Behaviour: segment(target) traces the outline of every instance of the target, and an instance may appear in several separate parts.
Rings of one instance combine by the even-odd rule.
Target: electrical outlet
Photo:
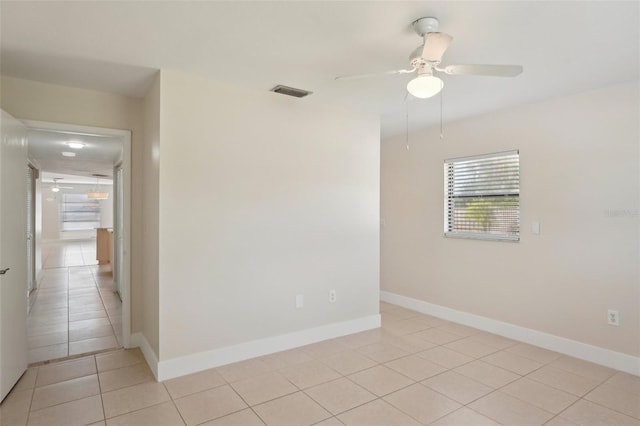
[[[608,323],[610,325],[619,326],[620,324],[619,312],[617,310],[613,310],[609,309],[607,313]]]
[[[295,307],[299,309],[304,307],[304,296],[300,294],[301,295],[296,295],[295,302]]]
[[[329,302],[331,303],[335,303],[336,301],[336,291],[334,290],[330,290],[329,293]]]

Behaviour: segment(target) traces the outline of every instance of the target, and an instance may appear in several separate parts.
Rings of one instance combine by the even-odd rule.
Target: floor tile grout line
[[[562,419],[562,418],[560,415],[574,405],[579,402],[582,398],[578,398],[577,400],[572,403],[567,407],[557,414],[556,414],[551,418],[544,423],[543,426],[547,424],[555,419],[559,418]]]
[[[162,383],[168,395],[172,405],[175,409],[178,414],[184,425],[188,425],[182,414],[178,408],[177,405],[168,388],[167,389],[166,381],[164,381],[160,383]]]
[[[606,380],[601,382],[581,395],[578,395],[564,389],[562,389],[551,384],[546,383],[539,380],[533,377],[528,377],[533,373],[540,370],[545,367],[549,367],[566,373],[569,373],[582,378],[590,379],[590,378],[582,375],[558,368],[549,364],[546,364],[541,367],[529,373],[523,377],[527,377],[528,379],[544,385],[548,386],[552,388],[569,394],[577,397],[582,398],[606,382]]]
[[[348,380],[355,385],[363,389],[375,397],[373,399],[357,405],[340,412],[334,413],[330,411],[328,407],[324,406],[320,401],[316,400],[313,396],[308,394],[305,390],[302,390],[303,393],[323,408],[333,416],[331,417],[337,417],[337,416],[357,408],[372,402],[376,400],[381,398],[376,395],[362,386],[350,380],[347,377],[343,376],[339,378],[328,382],[319,384],[313,387],[307,388],[307,390],[320,385],[330,383],[337,380],[344,379]]]
[[[615,408],[611,407],[608,407],[602,404],[595,401],[593,401],[584,397],[582,397],[578,400],[582,400],[586,402],[591,403],[605,409],[616,412],[617,413],[628,417],[640,421],[640,417],[637,417],[620,411]],[[587,394],[584,395],[587,396]]]
[[[246,407],[240,410],[234,411],[236,412],[226,414],[223,416],[218,417],[214,419],[210,419],[205,422],[225,417],[239,412],[243,410],[249,408],[266,426],[267,422],[253,409],[253,406],[248,403],[242,395],[233,387],[232,383],[226,383],[238,397],[245,403]],[[269,402],[282,397],[290,395],[299,391],[295,392],[272,399],[273,400],[262,402],[264,403]],[[262,403],[253,405],[256,406],[262,404]],[[295,384],[292,383],[293,386],[296,387]]]
[[[106,425],[106,412],[104,406],[104,402],[102,390],[102,386],[99,374],[97,362],[97,359],[95,355],[91,356],[93,357],[94,365],[96,373],[96,379],[98,383],[98,389],[101,403],[102,411],[102,418],[105,422]]]
[[[146,406],[138,408],[109,417],[106,416],[106,410],[104,410],[104,402],[103,395],[124,390],[135,386],[144,385],[152,383],[157,383],[162,384],[165,382],[157,382],[151,381],[139,383],[121,388],[108,391],[100,394],[102,401],[103,401],[104,421],[132,414],[138,412],[167,403],[168,402],[173,402],[169,394],[169,400],[159,402]]]
[[[493,393],[498,390],[476,380],[472,378],[468,377],[456,372],[451,369],[433,376],[427,379],[417,382],[418,383],[439,394],[465,407],[472,403],[489,395]],[[466,403],[460,402],[436,389],[431,387],[423,382],[428,380],[434,377],[447,373],[448,372],[452,372],[456,374],[459,374],[466,378],[479,384],[490,388],[491,390],[485,394],[482,395]],[[515,381],[519,379],[513,380]]]
[[[122,347],[115,331],[112,320],[109,314],[103,299],[102,293],[100,290],[100,286],[98,285],[98,281],[92,268],[89,268],[92,276],[92,278],[98,292],[99,298],[100,296],[101,303],[109,321],[113,335],[114,336],[119,347]]]
[[[26,424],[27,426],[29,423],[29,419],[31,412],[31,408],[33,405],[33,400],[35,395],[36,387],[39,371],[39,367],[37,367],[36,374],[36,376],[34,380],[34,384],[32,389],[31,390],[31,396],[27,413]]]

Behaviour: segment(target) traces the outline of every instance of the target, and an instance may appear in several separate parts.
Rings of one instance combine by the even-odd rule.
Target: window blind
[[[452,237],[518,241],[520,229],[519,186],[519,151],[511,151],[479,156],[450,159],[444,161],[445,185],[445,236]]]
[[[100,207],[99,200],[95,199],[89,199],[86,193],[72,193],[68,194],[63,194],[63,200],[61,210],[61,214],[63,231],[84,230],[90,230],[100,226]]]

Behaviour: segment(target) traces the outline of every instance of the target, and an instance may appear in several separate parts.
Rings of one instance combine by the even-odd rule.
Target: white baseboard
[[[300,331],[247,342],[236,345],[188,355],[158,362],[156,357],[156,368],[154,372],[157,380],[162,381],[231,363],[236,362],[302,346],[333,338],[339,337],[380,327],[381,321],[381,315],[377,314],[352,320],[335,323]],[[141,347],[147,361],[151,362],[147,356],[145,349]],[[140,340],[148,345],[143,335]],[[136,335],[131,335],[133,340]]]
[[[640,376],[640,358],[630,355],[591,345],[577,341],[508,323],[430,303],[416,299],[388,292],[381,290],[380,295],[381,301],[390,303],[426,314],[503,336],[515,340],[537,346],[632,374]]]
[[[139,347],[144,355],[146,361],[153,373],[156,380],[160,380],[158,377],[158,365],[159,363],[157,354],[154,351],[144,335],[139,332],[131,334],[129,342],[131,347]]]

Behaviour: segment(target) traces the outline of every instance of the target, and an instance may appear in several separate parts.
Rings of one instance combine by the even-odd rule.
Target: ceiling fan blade
[[[453,38],[449,35],[445,33],[435,32],[430,32],[425,35],[423,49],[421,57],[430,62],[440,62],[444,53],[448,48]]]
[[[520,65],[449,65],[442,69],[438,69],[450,75],[481,75],[486,76],[509,77],[515,77],[523,72],[523,67]]]
[[[381,76],[385,75],[406,74],[415,72],[416,68],[406,70],[397,70],[382,72],[364,74],[354,75],[349,75],[339,76],[335,77],[335,80],[347,80],[365,78]]]

